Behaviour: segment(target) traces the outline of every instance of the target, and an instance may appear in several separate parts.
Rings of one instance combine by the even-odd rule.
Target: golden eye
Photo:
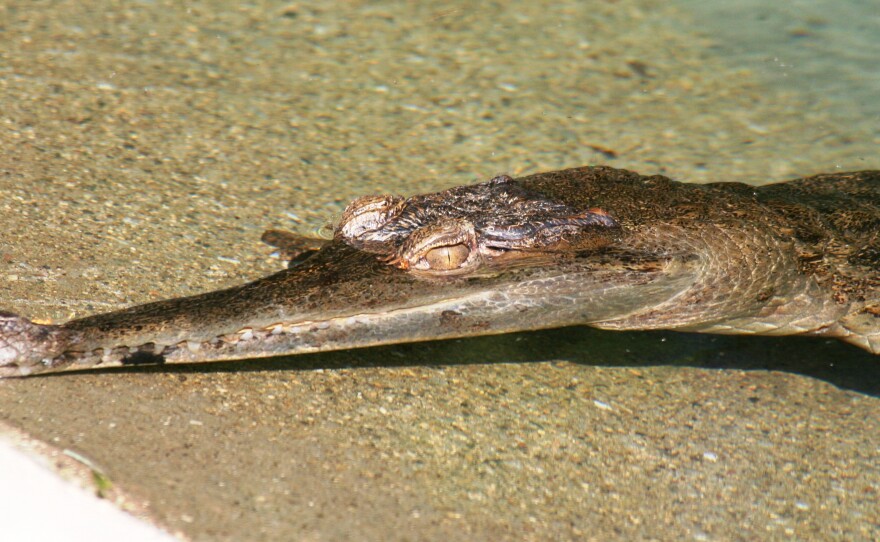
[[[462,244],[443,246],[437,247],[430,250],[423,256],[423,260],[427,265],[429,269],[436,270],[451,270],[459,268],[468,258],[470,251],[466,245]]]

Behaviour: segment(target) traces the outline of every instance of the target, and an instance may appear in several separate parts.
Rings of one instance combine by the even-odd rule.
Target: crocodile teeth
[[[278,324],[274,324],[265,328],[264,331],[268,331],[272,335],[278,335],[283,333],[284,329],[283,324],[279,323]]]
[[[186,340],[188,341],[182,341],[182,345],[190,352],[195,354],[199,352],[201,348],[201,343],[197,341],[192,341]]]

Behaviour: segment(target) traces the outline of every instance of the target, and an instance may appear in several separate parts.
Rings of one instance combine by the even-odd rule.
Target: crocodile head
[[[244,285],[190,297],[165,300],[71,321],[61,326],[44,326],[12,314],[0,315],[0,377],[98,365],[238,359],[412,341],[489,334],[607,320],[640,307],[657,304],[692,283],[693,267],[677,265],[673,256],[639,248],[630,250],[619,242],[626,232],[611,215],[590,205],[574,206],[557,197],[548,197],[506,176],[483,183],[409,198],[370,195],[350,203],[331,240],[319,246],[291,236],[283,245],[287,254],[305,253],[287,270]]]
[[[420,277],[441,279],[446,277],[483,276],[516,266],[533,265],[572,251],[596,248],[610,243],[619,227],[618,223],[601,209],[596,208],[580,211],[527,190],[508,176],[498,176],[487,182],[404,199],[396,196],[367,196],[356,199],[347,207],[333,237],[354,248],[379,255],[387,263]]]

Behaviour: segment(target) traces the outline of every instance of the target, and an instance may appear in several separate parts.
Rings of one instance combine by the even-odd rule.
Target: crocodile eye
[[[429,269],[436,270],[449,270],[458,269],[467,259],[470,253],[470,249],[465,244],[455,244],[457,245],[442,246],[431,249],[423,256],[423,260]]]
[[[409,271],[416,276],[440,278],[460,276],[471,272],[481,264],[479,248],[473,224],[464,219],[454,218],[447,218],[417,229],[410,234],[399,248],[384,261],[401,269]]]

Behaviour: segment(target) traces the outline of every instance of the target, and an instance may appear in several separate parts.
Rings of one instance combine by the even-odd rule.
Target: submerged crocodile
[[[307,240],[285,232],[267,232],[263,239],[284,249],[292,259],[288,269],[247,284],[190,297],[165,300],[53,325],[41,325],[10,313],[0,313],[0,376],[126,364],[242,359],[412,341],[490,334],[583,324],[608,329],[668,329],[723,334],[814,335],[838,338],[879,354],[880,342],[880,171],[829,174],[759,187],[736,183],[682,184],[661,176],[646,176],[605,167],[584,167],[513,179],[504,175],[483,183],[407,198],[368,195],[349,204],[330,241]]]

